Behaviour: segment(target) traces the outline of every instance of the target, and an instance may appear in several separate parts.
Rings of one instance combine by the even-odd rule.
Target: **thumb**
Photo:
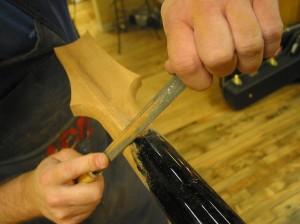
[[[55,182],[59,184],[69,182],[70,180],[74,180],[78,178],[80,176],[89,172],[94,171],[106,169],[109,164],[109,159],[106,154],[102,153],[92,153],[60,163],[53,169],[53,173],[56,178],[55,177]]]

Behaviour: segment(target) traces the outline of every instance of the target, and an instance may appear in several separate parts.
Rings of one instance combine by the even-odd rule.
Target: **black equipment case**
[[[274,58],[264,60],[257,72],[250,74],[243,74],[237,71],[226,77],[220,79],[220,84],[224,98],[233,109],[242,109],[250,105],[280,88],[288,84],[290,84],[300,80],[300,23],[291,26],[286,28],[282,35],[281,48]]]

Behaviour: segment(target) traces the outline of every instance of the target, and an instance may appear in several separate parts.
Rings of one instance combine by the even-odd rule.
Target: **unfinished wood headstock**
[[[55,51],[57,56],[63,65],[68,75],[71,85],[71,101],[70,105],[72,111],[75,116],[88,116],[97,119],[113,138],[117,136],[126,126],[131,119],[135,116],[138,111],[137,105],[135,101],[136,93],[140,85],[140,76],[130,71],[118,63],[105,52],[102,48],[97,45],[89,34],[86,34],[78,40],[68,45],[56,48]]]

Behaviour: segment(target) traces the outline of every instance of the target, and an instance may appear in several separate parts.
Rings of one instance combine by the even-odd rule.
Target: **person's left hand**
[[[109,163],[108,157],[103,153],[93,153],[86,155],[82,155],[72,149],[64,149],[44,159],[34,171],[30,172],[26,175],[26,185],[23,189],[28,189],[29,194],[26,195],[27,200],[37,215],[41,215],[46,217],[56,223],[79,223],[91,214],[92,212],[101,200],[104,187],[104,180],[103,176],[99,176],[93,183],[81,183],[75,184],[74,180],[83,175],[91,171],[101,170],[106,168]]]

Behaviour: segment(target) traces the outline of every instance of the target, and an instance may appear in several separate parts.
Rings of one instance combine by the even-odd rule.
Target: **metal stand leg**
[[[151,7],[149,1],[150,0],[144,0],[145,2],[145,3],[148,13],[149,17],[151,14]],[[156,35],[159,40],[160,38],[160,37],[156,27],[154,26],[153,25],[153,29],[155,33],[155,35]]]
[[[126,19],[126,15],[124,3],[124,0],[114,0],[114,4],[116,20],[116,26],[118,38],[118,53],[121,54],[121,34],[122,30],[126,29],[126,24],[122,24],[122,20]],[[119,11],[118,1],[120,1],[121,8]],[[122,15],[120,17],[120,10]]]
[[[121,54],[121,46],[122,48],[121,41],[121,32],[127,28],[126,19],[126,12],[124,2],[124,0],[113,0],[114,7],[115,11],[116,21],[116,26],[118,42],[118,53]],[[149,16],[151,16],[152,11],[151,8],[149,1],[150,0],[144,0],[145,6],[146,4],[146,9]],[[160,37],[156,27],[154,26],[152,27],[158,39],[160,39]]]

